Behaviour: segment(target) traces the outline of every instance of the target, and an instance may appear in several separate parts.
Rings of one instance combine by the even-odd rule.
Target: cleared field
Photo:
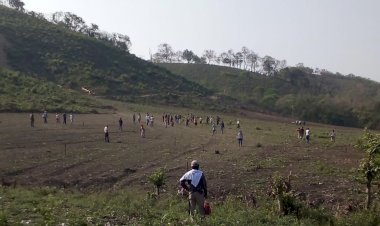
[[[337,133],[337,143],[331,143],[327,134],[333,127],[317,124],[305,124],[312,130],[312,139],[309,145],[297,138],[296,130],[298,125],[291,124],[289,119],[255,113],[241,112],[236,115],[219,114],[226,124],[225,133],[221,135],[219,127],[216,135],[212,136],[210,124],[186,127],[185,122],[166,129],[162,122],[162,112],[185,115],[190,113],[204,117],[211,114],[215,119],[217,113],[166,107],[145,106],[112,102],[119,111],[108,114],[75,115],[74,124],[62,125],[55,122],[54,116],[51,112],[47,124],[43,124],[41,116],[36,114],[36,127],[30,128],[28,114],[0,114],[0,177],[7,181],[15,182],[19,186],[53,186],[87,191],[131,188],[149,192],[154,188],[147,181],[147,175],[161,167],[166,168],[167,174],[166,192],[175,192],[178,186],[178,180],[187,169],[187,163],[194,159],[199,160],[208,180],[211,199],[222,199],[231,193],[235,195],[253,193],[259,196],[265,194],[269,177],[277,171],[284,175],[292,171],[292,184],[295,191],[305,193],[310,202],[322,202],[330,207],[363,200],[357,191],[365,188],[353,179],[357,174],[356,169],[362,154],[352,147],[361,133],[360,129],[334,127]],[[139,125],[132,122],[132,112],[140,112],[144,121],[146,111],[155,116],[155,127],[146,127],[146,139],[139,136]],[[236,139],[236,119],[240,120],[244,134],[244,147],[239,148]],[[106,124],[110,126],[110,143],[104,143],[103,129]],[[118,131],[118,120],[121,116],[124,121],[124,131]]]

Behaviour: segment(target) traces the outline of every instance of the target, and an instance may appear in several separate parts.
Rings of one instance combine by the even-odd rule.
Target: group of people
[[[311,131],[308,127],[306,130],[302,127],[299,127],[297,130],[298,135],[298,139],[301,139],[302,140],[305,136],[306,140],[306,141],[309,145],[310,141]]]
[[[311,139],[311,130],[308,128],[304,129],[304,127],[299,127],[297,130],[298,139],[302,139],[301,140],[305,137],[307,143],[309,144]],[[335,142],[336,134],[334,129],[329,133],[330,139],[331,142]]]
[[[32,113],[29,115],[30,125],[32,127],[34,127],[35,123],[35,118],[34,113]],[[48,112],[45,110],[42,114],[43,121],[45,124],[48,123]],[[56,123],[61,123],[61,117],[59,113],[56,113],[55,116]],[[62,123],[66,125],[67,123],[67,115],[68,114],[64,113],[62,115],[63,122]],[[74,122],[74,117],[73,113],[70,113],[69,116],[70,124],[73,124]]]

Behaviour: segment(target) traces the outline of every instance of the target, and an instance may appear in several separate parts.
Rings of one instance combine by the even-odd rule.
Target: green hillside
[[[15,111],[41,112],[43,110],[63,112],[63,111],[84,113],[89,112],[95,112],[97,108],[105,108],[101,104],[85,96],[81,95],[75,91],[60,87],[53,83],[49,82],[43,82],[39,80],[23,74],[0,68],[0,111],[4,111],[8,112]]]
[[[206,97],[210,92],[206,89],[198,85],[144,60],[140,59],[133,55],[109,45],[101,41],[67,29],[62,26],[55,25],[49,22],[0,5],[0,66],[50,81],[67,88],[79,90],[83,87],[89,89],[97,95],[104,96],[109,98],[133,101],[138,100],[159,103],[169,103],[173,104],[186,103],[191,103],[192,98]]]
[[[312,70],[308,68],[285,68],[275,75],[270,77],[259,74],[232,68],[213,65],[197,64],[159,64],[171,71],[214,91],[241,100],[243,105],[267,111],[275,112],[301,120],[308,120],[347,126],[366,126],[374,128],[380,128],[380,117],[378,113],[380,110],[380,84],[363,78],[351,76],[343,76],[338,74],[326,73],[319,75],[312,74]]]

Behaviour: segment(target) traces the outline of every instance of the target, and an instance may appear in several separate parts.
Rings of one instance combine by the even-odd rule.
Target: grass
[[[103,225],[107,224],[116,225],[191,225],[195,224],[208,225],[376,225],[380,222],[380,218],[375,212],[369,211],[356,212],[343,218],[335,218],[323,209],[304,209],[297,215],[281,216],[275,211],[275,201],[267,198],[258,198],[258,207],[248,207],[238,196],[229,196],[224,201],[211,202],[212,208],[212,214],[203,220],[198,218],[190,219],[187,215],[187,204],[186,199],[168,194],[164,194],[158,199],[153,199],[143,195],[139,192],[132,190],[122,190],[111,192],[92,193],[88,194],[72,191],[59,190],[50,188],[32,189],[4,189],[0,190],[0,225],[18,225],[28,221],[30,225]]]

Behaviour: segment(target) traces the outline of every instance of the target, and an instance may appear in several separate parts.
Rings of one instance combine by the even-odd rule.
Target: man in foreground
[[[191,167],[192,169],[183,175],[180,180],[180,185],[181,183],[182,188],[189,192],[190,211],[190,215],[194,216],[194,211],[196,206],[198,206],[199,210],[199,214],[203,217],[205,215],[204,208],[204,204],[205,200],[207,197],[207,185],[205,177],[202,171],[199,170],[199,165],[198,161],[194,160],[191,163]]]

